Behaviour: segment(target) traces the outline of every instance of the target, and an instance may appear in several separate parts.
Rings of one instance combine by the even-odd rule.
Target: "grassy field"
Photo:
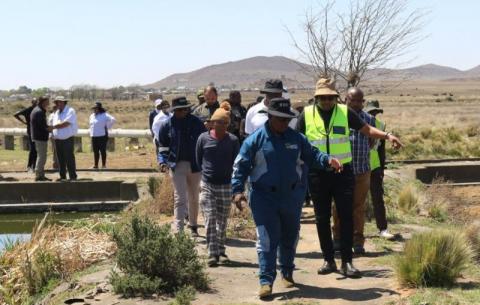
[[[448,81],[426,82],[384,83],[382,85],[366,84],[364,88],[367,100],[378,99],[385,112],[381,117],[387,124],[388,130],[400,136],[406,147],[400,152],[389,151],[388,159],[414,159],[456,157],[480,157],[480,80],[475,81]],[[150,101],[104,101],[104,106],[118,120],[114,128],[128,128],[143,129],[148,128],[148,113],[154,107]],[[153,146],[145,139],[140,148],[128,147],[122,140],[118,140],[116,152],[110,155],[110,166],[115,167],[119,166],[148,167],[154,165]],[[24,127],[12,117],[14,113],[29,103],[13,102],[15,103],[0,103],[0,127]],[[13,152],[0,151],[0,170],[24,168],[26,153],[17,149]],[[80,128],[87,128],[91,102],[73,100],[70,104],[76,109]],[[313,95],[311,91],[298,90],[290,95],[292,100],[307,100]],[[77,154],[80,167],[91,166],[91,153]],[[245,106],[255,100],[259,93],[255,92],[243,92],[243,102]],[[85,152],[89,152],[89,139],[84,139]],[[227,97],[227,93],[221,93],[219,101]],[[190,100],[195,101],[195,96],[188,96]],[[173,96],[166,96],[170,100]]]

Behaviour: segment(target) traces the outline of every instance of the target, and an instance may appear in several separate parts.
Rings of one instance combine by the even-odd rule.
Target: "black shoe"
[[[364,255],[366,252],[364,246],[360,245],[357,245],[353,247],[353,253],[357,255]]]
[[[351,262],[347,263],[342,263],[341,269],[341,273],[346,277],[355,278],[360,278],[361,276],[361,272],[357,269],[355,268]]]
[[[44,176],[42,177],[37,177],[36,176],[35,181],[50,181],[52,180]]]
[[[66,181],[66,178],[61,177],[55,180],[58,182],[61,182]]]
[[[209,256],[208,260],[207,261],[207,265],[210,267],[214,267],[218,266],[219,261],[219,257],[217,256]]]
[[[222,264],[229,264],[230,262],[230,260],[228,256],[224,253],[222,254],[220,254],[219,257],[219,263]]]
[[[190,226],[191,233],[192,237],[199,237],[198,231],[198,227],[196,226]]]
[[[317,273],[320,274],[324,275],[329,274],[338,270],[336,265],[335,261],[331,260],[333,261],[324,261],[324,263],[322,267],[318,269]]]

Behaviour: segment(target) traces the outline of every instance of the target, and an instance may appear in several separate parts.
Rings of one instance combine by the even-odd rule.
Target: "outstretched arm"
[[[394,148],[397,149],[401,148],[403,145],[397,137],[390,133],[387,133],[380,130],[367,124],[365,124],[359,131],[366,136],[369,137],[377,139],[383,139],[388,141],[391,142]]]

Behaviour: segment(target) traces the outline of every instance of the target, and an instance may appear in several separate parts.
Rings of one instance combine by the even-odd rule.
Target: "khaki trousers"
[[[188,215],[189,223],[190,226],[197,226],[197,222],[199,206],[199,200],[201,172],[193,173],[192,174],[190,162],[185,161],[181,161],[176,164],[174,171],[170,170],[170,175],[174,188],[174,221],[173,226],[176,231],[181,231],[184,227],[185,216]]]
[[[35,174],[36,178],[41,178],[45,176],[44,170],[46,161],[47,159],[47,153],[48,141],[41,141],[35,140],[34,142],[36,151],[37,153],[37,157],[35,169]]]
[[[364,232],[365,219],[366,205],[366,200],[370,187],[370,179],[371,171],[361,174],[355,176],[354,194],[353,205],[353,226],[354,230],[353,235],[353,246],[363,246],[365,241]],[[335,208],[333,208],[333,217],[334,219],[333,230],[334,240],[340,240],[340,221],[337,215]]]

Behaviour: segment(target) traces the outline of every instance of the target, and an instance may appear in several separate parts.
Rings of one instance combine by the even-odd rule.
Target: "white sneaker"
[[[395,235],[392,234],[387,231],[389,230],[383,230],[381,231],[380,231],[379,235],[380,237],[388,240],[392,240],[395,239]]]

